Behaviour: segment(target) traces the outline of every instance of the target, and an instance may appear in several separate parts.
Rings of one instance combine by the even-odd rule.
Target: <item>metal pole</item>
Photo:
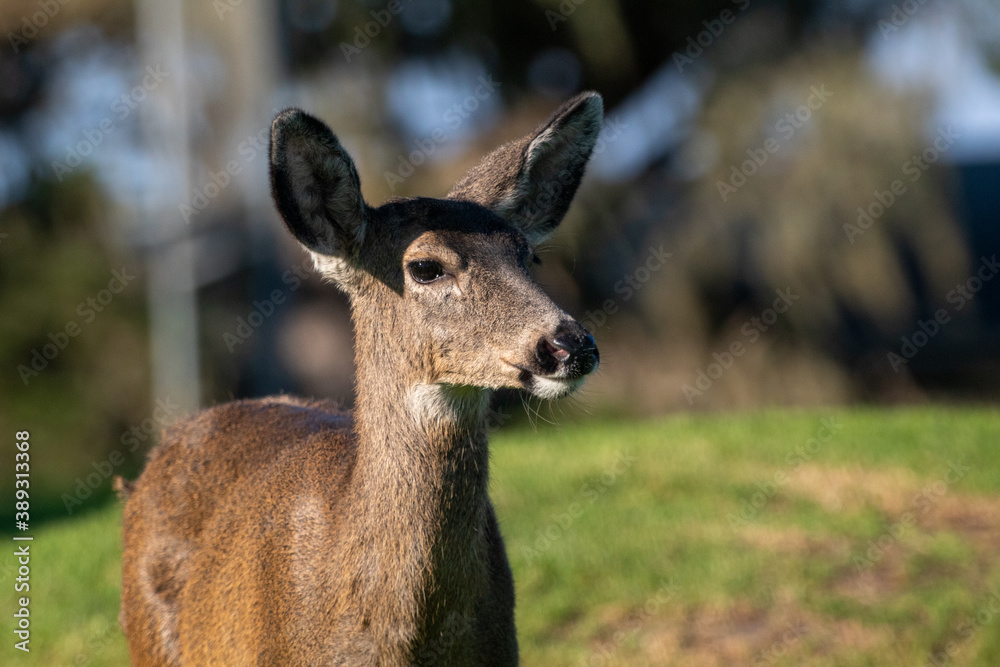
[[[160,165],[162,177],[156,186],[159,191],[146,193],[144,211],[152,242],[147,257],[148,292],[152,362],[153,398],[172,398],[185,412],[197,409],[201,403],[197,298],[194,248],[189,227],[179,214],[176,202],[186,201],[190,190],[190,147],[186,79],[184,13],[182,0],[136,0],[137,38],[143,67],[159,65],[169,73],[164,82],[150,93],[150,100],[143,106],[141,118],[145,143]]]

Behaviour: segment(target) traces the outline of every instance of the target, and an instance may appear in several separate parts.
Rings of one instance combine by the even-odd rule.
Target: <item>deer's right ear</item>
[[[364,235],[367,212],[360,188],[360,180],[353,161],[332,132],[324,123],[298,109],[287,109],[276,116],[272,124],[270,150],[270,172],[272,192],[278,210],[291,233],[307,248],[315,253],[345,259],[355,257]]]
[[[577,190],[598,137],[603,119],[603,102],[600,95],[593,91],[580,94],[564,103],[548,120],[522,139],[510,142],[493,151],[456,183],[447,198],[472,201],[492,210],[523,232],[531,244],[536,244],[551,234],[564,217]]]

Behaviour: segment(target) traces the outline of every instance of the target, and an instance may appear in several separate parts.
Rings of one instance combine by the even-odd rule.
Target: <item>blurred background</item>
[[[174,2],[107,0],[31,0],[0,6],[0,432],[31,428],[33,517],[83,513],[109,496],[112,474],[135,475],[162,426],[201,405],[283,391],[352,400],[352,335],[345,299],[319,279],[281,224],[270,200],[266,155],[270,119],[282,107],[299,106],[328,122],[355,158],[369,203],[410,195],[439,196],[489,149],[527,132],[571,94],[593,88],[605,97],[606,123],[580,193],[558,234],[544,247],[537,277],[565,309],[585,322],[600,343],[603,366],[579,400],[556,409],[574,415],[646,416],[671,412],[874,403],[995,402],[1000,392],[1000,265],[1000,5],[989,0],[959,2],[855,0],[848,2],[533,0],[461,3],[444,0],[321,0]],[[519,396],[501,396],[513,420],[524,418]],[[3,437],[3,460],[13,460],[12,441]]]

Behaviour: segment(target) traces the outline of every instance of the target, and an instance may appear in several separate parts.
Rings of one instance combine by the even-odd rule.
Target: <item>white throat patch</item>
[[[490,394],[489,390],[476,387],[462,386],[432,383],[434,384],[417,384],[412,387],[408,398],[410,411],[416,422],[429,426],[445,423],[459,424],[471,426],[480,420],[484,415],[489,402]]]

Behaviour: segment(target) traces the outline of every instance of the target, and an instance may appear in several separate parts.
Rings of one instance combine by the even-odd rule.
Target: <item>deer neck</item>
[[[428,383],[427,363],[405,350],[411,333],[387,327],[384,313],[379,314],[379,326],[370,326],[355,308],[357,397],[354,421],[357,440],[357,458],[353,481],[357,501],[351,504],[356,517],[354,547],[350,552],[363,564],[361,590],[368,590],[368,613],[387,616],[399,625],[411,624],[416,637],[433,631],[456,606],[463,614],[481,586],[485,559],[484,525],[487,508],[488,457],[485,415],[489,399],[487,390]],[[393,582],[393,591],[384,590],[386,580]]]
[[[358,443],[357,475],[374,492],[398,492],[394,498],[407,508],[407,514],[424,510],[465,516],[465,511],[476,509],[486,500],[488,452],[485,417],[489,397],[487,391],[481,389],[416,381],[401,374],[398,369],[406,363],[386,357],[374,363],[358,359],[357,374],[358,385],[355,415],[355,427]],[[371,388],[372,381],[379,383],[376,389]]]

